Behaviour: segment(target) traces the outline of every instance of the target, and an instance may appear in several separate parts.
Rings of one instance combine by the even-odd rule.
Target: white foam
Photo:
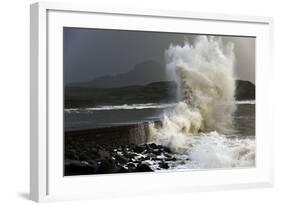
[[[234,102],[235,86],[235,81],[233,77],[233,69],[234,61],[233,44],[224,45],[220,38],[201,36],[200,35],[193,46],[186,42],[183,47],[176,45],[170,45],[169,49],[165,52],[167,64],[167,70],[175,79],[178,84],[180,91],[182,101],[176,104],[173,112],[166,114],[163,121],[163,127],[158,132],[152,131],[157,136],[151,136],[155,138],[160,138],[164,135],[175,136],[179,134],[184,134],[202,132],[219,131],[225,133],[231,129],[232,123],[232,116],[236,107]]]
[[[145,104],[133,104],[127,105],[129,104],[118,105],[100,106],[95,107],[81,108],[73,108],[65,109],[66,112],[71,112],[88,111],[97,111],[116,110],[131,110],[136,109],[134,110],[149,109],[161,109],[173,107],[177,104],[175,103],[158,104],[156,103],[147,103]]]
[[[216,132],[211,132],[211,133],[189,136],[185,143],[182,147],[182,154],[186,153],[189,159],[174,165],[177,168],[200,169],[217,168],[247,167],[255,166],[255,140],[248,138],[243,139],[227,137]]]
[[[191,160],[198,163],[200,168],[217,168],[238,167],[244,167],[253,166],[255,161],[255,141],[252,139],[248,139],[228,138],[224,136],[217,133],[212,133],[205,136],[199,136],[194,138],[195,140],[193,148],[190,150],[189,155]]]
[[[255,100],[244,100],[242,101],[235,101],[236,104],[255,104]]]
[[[254,141],[247,139],[226,138],[225,134],[232,132],[232,125],[233,113],[235,112],[237,103],[234,98],[235,90],[235,81],[233,75],[234,56],[232,44],[223,44],[220,38],[214,37],[200,36],[193,45],[186,42],[184,46],[177,46],[171,45],[166,52],[167,68],[169,75],[173,77],[178,84],[181,102],[178,103],[172,111],[165,113],[164,117],[162,121],[163,125],[159,127],[153,124],[150,125],[150,134],[151,140],[159,144],[169,147],[174,153],[188,155],[191,159],[179,166],[186,166],[189,168],[223,168],[227,167],[252,165],[254,162]],[[242,103],[250,103],[245,101]]]

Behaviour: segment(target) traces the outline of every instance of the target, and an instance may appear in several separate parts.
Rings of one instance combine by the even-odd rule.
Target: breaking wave
[[[71,112],[88,111],[97,111],[116,110],[130,110],[137,109],[135,110],[146,109],[157,109],[170,108],[175,106],[177,104],[175,103],[160,104],[154,103],[147,103],[143,104],[134,104],[126,105],[128,104],[121,105],[117,105],[101,106],[86,108],[69,108],[64,110],[67,112]]]
[[[150,137],[152,141],[169,147],[175,153],[183,154],[184,153],[188,154],[189,158],[187,165],[191,167],[194,162],[197,168],[211,168],[254,165],[254,141],[249,139],[234,139],[226,137],[233,132],[233,114],[236,110],[235,93],[235,80],[233,74],[233,70],[235,58],[233,49],[234,45],[230,43],[224,44],[220,37],[215,37],[199,36],[193,45],[186,41],[183,46],[175,45],[171,45],[165,52],[167,73],[177,82],[179,91],[178,93],[180,102],[175,105],[174,109],[164,114],[161,126],[154,124],[150,124]]]

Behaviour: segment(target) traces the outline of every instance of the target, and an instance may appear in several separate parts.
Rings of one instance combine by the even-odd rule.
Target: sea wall
[[[142,123],[129,125],[116,126],[112,127],[100,128],[84,130],[72,131],[65,131],[64,135],[65,143],[72,142],[85,143],[89,143],[104,144],[108,145],[112,144],[117,145],[124,145],[135,144],[137,145],[147,143],[149,140],[149,122]]]

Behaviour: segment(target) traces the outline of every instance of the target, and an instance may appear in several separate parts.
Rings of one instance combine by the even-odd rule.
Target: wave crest
[[[236,108],[234,99],[235,91],[235,81],[233,77],[234,55],[232,43],[223,44],[221,38],[215,37],[199,36],[193,45],[185,41],[184,46],[172,45],[165,51],[167,73],[177,82],[179,90],[179,97],[180,101],[171,112],[165,114],[163,118],[161,127],[157,127],[152,124],[150,127],[150,136],[154,141],[168,145],[175,151],[179,151],[184,141],[188,140],[188,136],[200,132],[206,132],[217,131],[223,133],[229,133],[232,129],[232,117]]]

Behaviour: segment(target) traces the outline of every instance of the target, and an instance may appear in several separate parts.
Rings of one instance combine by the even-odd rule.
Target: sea
[[[224,134],[217,131],[212,131],[205,133],[200,132],[196,134],[177,135],[161,140],[154,140],[153,142],[167,146],[173,150],[176,161],[170,163],[170,170],[180,170],[187,169],[191,170],[202,169],[220,168],[255,167],[255,100],[248,100],[246,101],[235,101],[236,109],[233,115],[233,127],[230,133]],[[161,104],[153,103],[148,104],[116,105],[98,106],[86,108],[73,108],[64,110],[64,125],[66,131],[82,130],[108,127],[132,124],[137,124],[147,122],[161,121],[165,117],[163,113],[169,113],[176,107],[176,103]],[[147,161],[150,165],[159,171],[157,166],[157,162]]]

